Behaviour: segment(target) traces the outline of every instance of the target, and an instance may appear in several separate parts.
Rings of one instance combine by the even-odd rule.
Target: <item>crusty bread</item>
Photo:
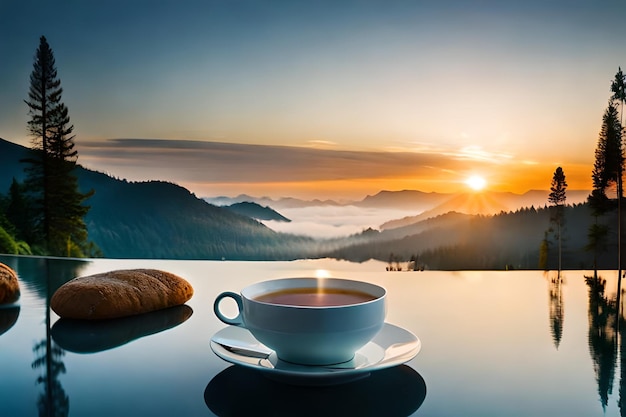
[[[5,304],[12,303],[18,300],[20,296],[20,291],[19,284],[16,272],[8,266],[0,262],[0,304]]]
[[[151,269],[134,269],[132,270],[117,270],[84,277],[75,278],[62,286],[56,291],[51,299],[51,307],[57,315],[66,318],[96,320],[123,317],[157,310],[183,304],[193,296],[193,289],[190,283],[178,276],[168,272]]]

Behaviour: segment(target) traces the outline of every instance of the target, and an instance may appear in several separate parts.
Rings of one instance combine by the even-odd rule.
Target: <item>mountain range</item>
[[[384,190],[376,194],[367,196],[362,200],[338,202],[333,200],[304,200],[292,198],[273,199],[268,197],[255,197],[243,194],[235,197],[220,196],[216,197],[203,197],[206,201],[221,206],[245,203],[254,203],[275,209],[287,209],[325,206],[329,207],[350,206],[375,209],[401,209],[414,212],[415,215],[397,219],[392,219],[380,225],[380,229],[391,229],[405,226],[450,212],[454,212],[475,215],[491,215],[532,207],[539,208],[548,205],[549,190],[531,190],[522,194],[491,191],[456,193],[423,192],[415,190],[390,191]],[[590,190],[567,190],[567,196],[566,203],[572,205],[586,202]]]
[[[85,219],[90,239],[101,249],[104,257],[115,258],[225,259],[234,260],[280,260],[327,257],[360,261],[375,259],[397,263],[416,258],[429,269],[502,269],[506,267],[537,269],[542,240],[548,243],[551,268],[555,265],[554,249],[556,245],[547,202],[548,191],[530,191],[524,194],[486,192],[453,194],[420,192],[412,190],[383,191],[354,202],[308,201],[289,198],[275,200],[245,196],[235,197],[199,198],[183,187],[164,181],[132,182],[78,166],[75,170],[82,193],[93,189],[96,193],[85,202],[91,207]],[[341,206],[350,205],[367,209],[403,207],[416,215],[385,222],[378,230],[370,228],[354,235],[331,239],[317,239],[274,231],[256,220],[269,216],[288,220],[273,209],[283,207]],[[589,191],[568,191],[564,228],[563,269],[589,269],[594,263],[604,269],[615,269],[615,257],[610,255],[616,243],[616,233],[609,233],[604,251],[595,254],[587,250],[587,233],[592,223],[605,224],[610,228],[616,223],[614,213],[599,219],[593,217],[585,201]],[[14,177],[20,181],[24,178],[23,165],[19,161],[31,151],[27,148],[0,139],[0,194],[6,194]]]

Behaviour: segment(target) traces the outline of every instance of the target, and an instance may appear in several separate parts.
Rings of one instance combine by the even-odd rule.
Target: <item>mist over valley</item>
[[[369,195],[360,200],[341,202],[333,200],[305,200],[288,197],[274,199],[267,197],[254,197],[250,195],[207,197],[203,197],[207,202],[220,206],[225,206],[245,202],[252,202],[275,211],[290,220],[289,222],[271,220],[257,219],[270,228],[278,232],[324,239],[345,237],[360,233],[367,229],[382,230],[396,229],[451,212],[472,215],[491,215],[518,210],[522,208],[541,208],[547,205],[549,190],[532,190],[522,194],[484,191],[479,193],[472,192],[462,193],[426,193],[414,190],[402,190],[400,191],[381,191],[373,195]],[[568,193],[567,204],[583,204],[589,194],[589,190],[572,190]]]

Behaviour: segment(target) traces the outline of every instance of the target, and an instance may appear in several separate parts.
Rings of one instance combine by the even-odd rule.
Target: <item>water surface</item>
[[[626,414],[626,407],[620,407],[620,400],[626,393],[626,366],[622,366],[621,334],[626,328],[615,316],[616,271],[601,271],[606,288],[584,280],[590,271],[566,271],[560,281],[555,274],[536,271],[480,272],[385,272],[386,263],[372,261],[360,264],[331,260],[307,260],[288,262],[241,262],[141,260],[66,260],[0,256],[0,260],[18,271],[22,294],[17,306],[0,309],[0,416],[198,416],[231,415],[267,397],[258,413],[279,414],[293,410],[294,415],[345,415],[350,408],[360,415],[386,415],[463,416],[618,416]],[[389,299],[387,321],[412,331],[422,340],[422,352],[404,366],[374,373],[370,378],[337,387],[288,387],[218,359],[209,348],[210,336],[225,325],[212,315],[213,298],[222,291],[235,291],[260,280],[298,276],[338,277],[365,280],[386,287]],[[156,268],[175,273],[190,281],[196,293],[185,307],[107,323],[66,323],[47,308],[47,298],[63,283],[71,278],[124,268]],[[343,407],[331,407],[338,397],[347,399]],[[235,313],[235,307],[224,302],[225,313]]]

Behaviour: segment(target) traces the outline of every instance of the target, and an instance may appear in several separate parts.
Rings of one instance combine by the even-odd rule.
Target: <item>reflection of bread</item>
[[[193,289],[191,284],[182,278],[168,272],[150,269],[137,269],[133,270],[119,270],[83,277],[76,278],[66,283],[55,292],[51,299],[51,308],[61,317],[79,319],[106,319],[123,317],[157,310],[183,304],[193,296]]]
[[[12,303],[18,300],[20,295],[19,283],[18,281],[16,272],[6,265],[0,262],[0,304]]]
[[[20,311],[20,306],[12,306],[7,308],[0,308],[0,335],[8,331],[16,322],[18,318]]]
[[[181,305],[148,313],[107,320],[78,320],[61,318],[52,326],[51,335],[55,342],[63,349],[77,353],[94,353],[118,347],[139,338],[161,332],[177,326],[191,317],[193,310],[188,305]]]

